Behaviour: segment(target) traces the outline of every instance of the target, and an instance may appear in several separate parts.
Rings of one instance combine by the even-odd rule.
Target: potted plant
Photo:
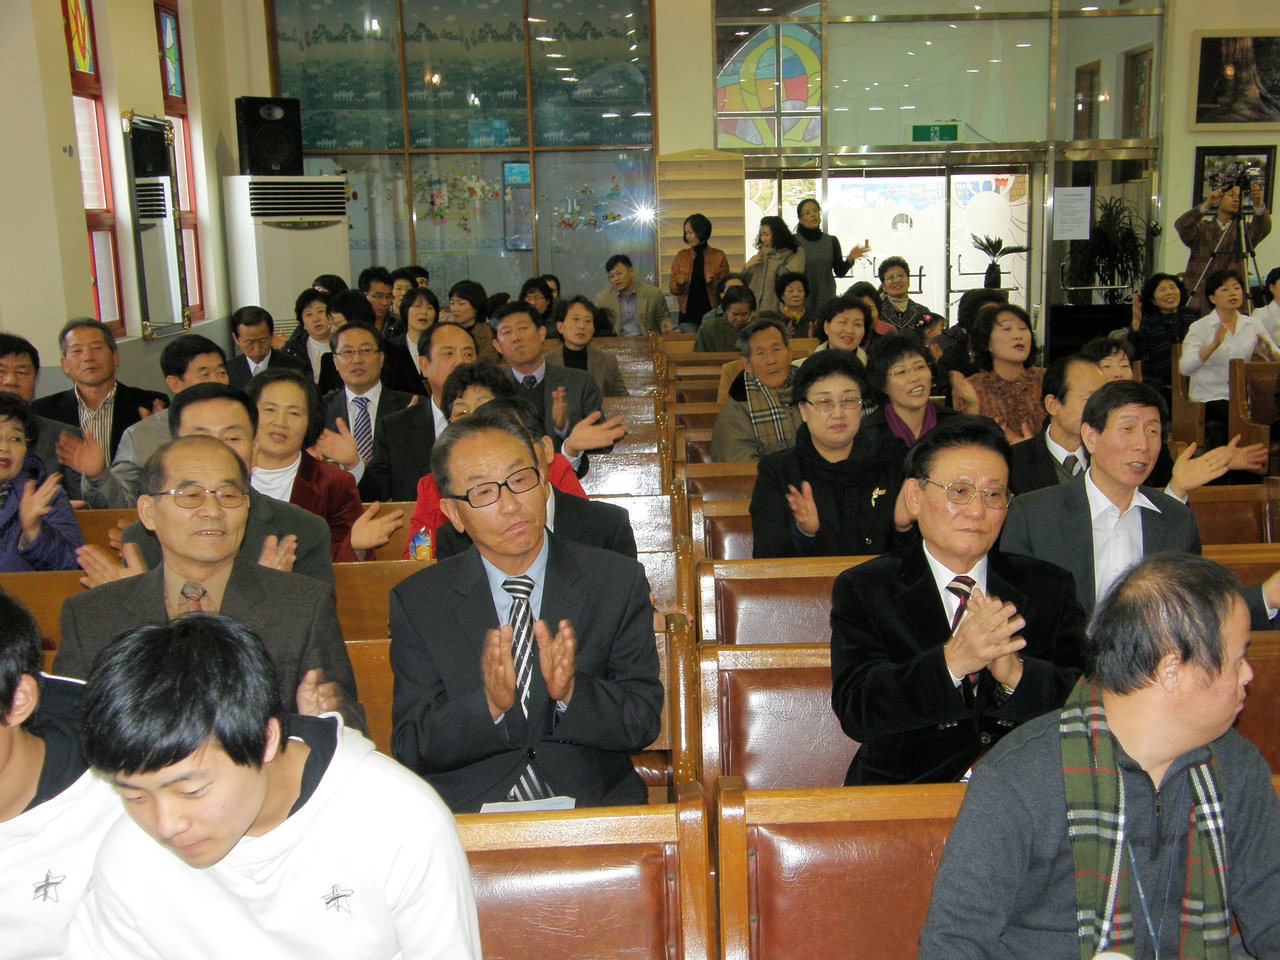
[[[980,237],[975,234],[971,234],[971,239],[975,248],[989,257],[990,261],[984,275],[984,286],[989,289],[999,289],[1002,285],[1002,273],[998,260],[1004,256],[1020,253],[1028,253],[1030,248],[1024,245],[1010,245],[1006,246],[1000,237],[984,236]]]
[[[1140,284],[1145,275],[1148,225],[1121,196],[1098,198],[1089,238],[1071,242],[1067,275],[1067,286],[1084,288],[1093,286],[1110,287],[1101,291],[1104,304],[1119,304],[1129,298],[1131,290]],[[1087,304],[1092,302],[1092,291],[1081,291],[1072,295],[1073,302]]]

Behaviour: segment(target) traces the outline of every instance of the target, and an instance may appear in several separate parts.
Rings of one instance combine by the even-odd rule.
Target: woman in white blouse
[[[1180,372],[1190,377],[1189,396],[1192,401],[1206,403],[1206,444],[1224,442],[1227,417],[1229,360],[1238,358],[1248,360],[1257,354],[1272,360],[1280,360],[1280,348],[1257,320],[1239,312],[1244,299],[1244,285],[1240,274],[1234,270],[1221,270],[1210,275],[1205,286],[1206,299],[1215,307],[1214,311],[1191,324],[1182,345]]]

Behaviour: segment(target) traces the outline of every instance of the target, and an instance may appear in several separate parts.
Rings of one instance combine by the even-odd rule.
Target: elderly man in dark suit
[[[288,368],[310,373],[306,365],[295,357],[271,346],[274,332],[274,320],[268,311],[258,306],[244,306],[235,311],[231,318],[233,340],[241,353],[227,363],[227,372],[230,385],[242,390],[254,375],[266,369]]]
[[[1009,446],[1000,429],[986,417],[955,416],[926,434],[909,452],[903,493],[909,510],[916,516],[922,542],[842,572],[833,587],[832,628],[833,707],[847,735],[862,743],[847,772],[846,785],[956,781],[965,778],[975,761],[996,741],[1024,721],[1061,706],[1083,667],[1084,618],[1069,574],[1046,562],[993,550],[1008,508]]]
[[[391,664],[394,675],[392,750],[397,759],[426,778],[455,811],[474,811],[486,802],[571,796],[579,806],[645,803],[645,788],[628,755],[649,744],[659,731],[663,695],[652,629],[652,612],[644,570],[635,560],[564,540],[545,532],[545,478],[538,468],[533,439],[505,413],[485,406],[453,424],[436,440],[432,465],[449,521],[469,535],[477,547],[417,573],[396,586],[391,595]]]
[[[342,712],[346,723],[364,730],[364,715],[337,619],[333,588],[306,576],[268,569],[238,556],[248,517],[251,494],[247,466],[228,445],[210,436],[187,436],[164,445],[144,467],[138,506],[141,522],[158,537],[163,561],[146,573],[94,588],[65,600],[60,616],[61,640],[53,669],[60,675],[85,678],[97,652],[115,635],[148,623],[160,624],[191,611],[219,612],[236,620],[263,638],[280,676],[281,694],[302,713]]]
[[[93,433],[108,460],[114,457],[121,437],[127,428],[168,405],[164,395],[154,391],[131,387],[119,382],[115,375],[120,359],[114,336],[104,324],[88,318],[77,318],[65,324],[59,334],[62,370],[73,383],[71,389],[40,398],[33,403],[33,410],[37,415]]]

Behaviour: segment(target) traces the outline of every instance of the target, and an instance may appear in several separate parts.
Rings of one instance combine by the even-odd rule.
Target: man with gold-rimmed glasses
[[[432,465],[447,519],[475,545],[404,580],[391,592],[391,664],[394,675],[392,752],[395,758],[427,779],[455,812],[474,811],[489,802],[529,802],[569,796],[577,806],[645,803],[647,792],[628,755],[650,743],[659,730],[662,702],[648,585],[642,566],[627,556],[559,538],[546,530],[547,484],[528,431],[494,402],[451,424],[433,446]]]
[[[225,442],[207,435],[187,435],[160,448],[144,466],[138,509],[141,523],[157,536],[163,561],[145,573],[102,585],[65,601],[61,613],[61,640],[53,672],[72,677],[85,677],[98,650],[117,634],[147,624],[159,624],[194,611],[221,613],[243,624],[263,639],[279,673],[282,695],[302,713],[342,712],[346,723],[364,731],[365,722],[337,618],[333,587],[310,577],[271,569],[238,556],[249,513],[250,487],[246,464]]]
[[[1060,706],[1081,672],[1084,619],[1070,574],[1048,563],[993,550],[1012,499],[1008,486],[1010,447],[997,424],[985,417],[957,416],[939,423],[911,449],[905,467],[904,501],[919,526],[920,543],[844,571],[833,586],[832,629],[833,707],[847,735],[861,743],[847,774],[845,784],[939,782],[963,780],[983,752],[1018,724]]]

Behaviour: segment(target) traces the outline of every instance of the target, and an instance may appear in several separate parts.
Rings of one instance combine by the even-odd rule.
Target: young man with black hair
[[[627,255],[619,253],[609,257],[604,267],[610,283],[610,287],[597,295],[595,303],[607,313],[613,336],[645,336],[652,332],[676,332],[665,297],[655,285],[636,282],[634,265]]]
[[[79,682],[41,675],[41,633],[32,615],[16,600],[0,591],[0,864],[0,940],[6,960],[41,960],[62,955],[71,921],[85,894],[101,839],[120,814],[119,804],[109,787],[89,771],[78,742],[77,717],[82,687]]]
[[[40,356],[35,346],[23,337],[7,333],[0,333],[0,390],[16,394],[29,405],[33,404],[37,379],[40,371]],[[47,471],[60,473],[62,485],[71,500],[81,500],[81,478],[77,470],[64,465],[57,469],[56,445],[63,431],[79,436],[79,428],[72,429],[66,424],[33,414],[38,426],[38,437],[35,446],[29,451],[40,458]]]
[[[1042,402],[1048,417],[1040,435],[1013,444],[1009,485],[1015,496],[1069,481],[1088,467],[1088,456],[1080,436],[1083,409],[1090,396],[1107,380],[1094,360],[1076,355],[1056,359],[1047,369],[1042,381]]]
[[[479,958],[480,944],[469,872],[453,819],[435,792],[333,716],[286,716],[272,662],[255,633],[224,617],[195,613],[163,625],[141,627],[119,637],[104,649],[86,685],[81,728],[86,758],[115,787],[129,816],[116,822],[103,843],[94,872],[94,890],[72,932],[67,958],[245,958],[301,956],[312,958]]]
[[[81,437],[65,432],[56,445],[59,462],[79,472],[82,477],[82,496],[88,506],[94,508],[128,508],[134,505],[138,492],[138,480],[145,463],[155,451],[173,438],[168,415],[158,414],[147,417],[128,428],[121,438],[115,458],[108,469],[103,453],[91,432]],[[225,354],[218,345],[202,335],[186,334],[168,341],[161,354],[160,363],[166,384],[175,398],[184,390],[199,383],[228,383]]]
[[[373,310],[375,328],[382,332],[392,307],[394,282],[391,274],[386,268],[374,266],[362,270],[358,279],[358,289],[367,299]]]

